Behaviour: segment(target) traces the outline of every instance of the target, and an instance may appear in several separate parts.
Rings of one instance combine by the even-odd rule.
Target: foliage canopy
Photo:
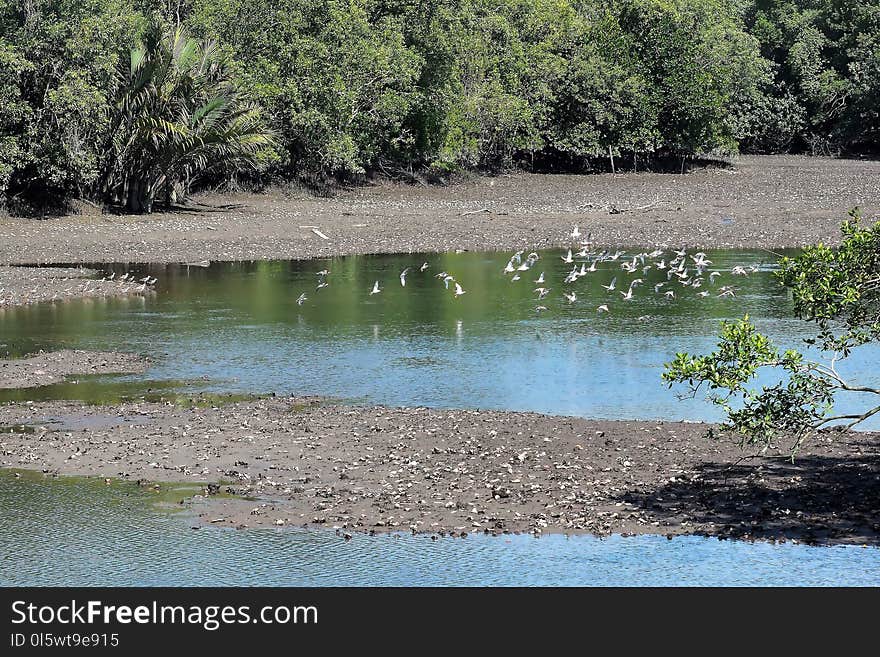
[[[847,391],[880,402],[880,388],[850,382],[838,372],[838,365],[859,346],[880,340],[880,220],[871,226],[862,224],[858,211],[853,211],[852,219],[842,224],[843,242],[836,250],[823,245],[807,248],[797,257],[783,259],[778,273],[781,283],[791,291],[796,316],[816,325],[816,336],[806,340],[807,345],[815,348],[826,357],[824,361],[814,360],[794,349],[782,352],[745,317],[741,321],[723,323],[717,351],[707,355],[677,354],[662,376],[671,385],[684,384],[692,395],[705,388],[709,400],[725,412],[727,421],[723,428],[739,435],[744,444],[757,444],[766,449],[777,438],[792,437],[792,453],[821,427],[842,423],[851,428],[880,413],[880,405],[869,405],[863,413],[835,414],[833,410],[835,394]],[[756,390],[748,386],[764,370],[779,370],[784,379]]]
[[[232,157],[228,167],[200,177],[217,182],[246,160],[252,180],[357,178],[376,173],[412,179],[470,168],[544,167],[582,171],[613,160],[632,168],[662,157],[796,150],[827,153],[876,150],[880,129],[880,0],[853,3],[837,0],[339,0],[0,0],[0,204],[39,199],[113,198],[147,210],[154,186],[161,200],[173,183],[194,179],[199,159],[192,159],[160,184],[144,175],[134,186],[150,191],[137,202],[129,195],[134,169],[151,170],[169,156],[147,148],[127,149],[118,142],[119,111],[120,71],[130,64],[130,53],[153,39],[156,28],[171,36],[183,27],[214,63],[202,72],[213,81],[188,100],[187,116],[217,95],[248,108],[255,122],[258,108],[268,131],[277,138],[253,158]],[[181,80],[195,76],[175,66],[154,85],[162,94],[191,92]],[[158,49],[143,65],[160,73]],[[172,110],[166,101],[159,113],[168,121]]]

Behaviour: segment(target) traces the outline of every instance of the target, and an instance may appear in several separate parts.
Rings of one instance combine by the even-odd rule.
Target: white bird
[[[543,284],[545,281],[544,275],[545,276],[544,272],[542,272],[538,278],[533,281],[537,284]]]
[[[689,257],[693,260],[696,267],[704,268],[713,263],[712,261],[706,259],[706,254],[701,252],[696,254]]]
[[[401,271],[400,276],[400,280],[401,286],[405,287],[406,283],[406,276],[408,272],[410,269],[410,267],[406,267],[405,269]]]
[[[547,306],[539,305],[537,307],[536,305],[535,311],[538,313],[548,310]]]
[[[539,296],[538,297],[539,300],[545,298],[549,293],[550,289],[548,288],[539,287],[534,290],[534,292],[537,292]]]
[[[674,299],[675,297],[675,295],[674,290],[670,290],[665,293],[665,297],[669,299]]]
[[[316,287],[316,291],[328,286],[330,285],[325,281],[321,281]]]
[[[425,271],[429,268],[429,264],[428,262],[424,262],[422,266],[420,268],[420,272],[424,272]]]
[[[315,274],[320,277],[326,277],[330,272],[330,271],[325,269],[320,271],[319,271]]]
[[[606,289],[609,292],[613,292],[616,288],[616,283],[617,279],[618,278],[614,277],[611,282],[610,285],[602,285],[602,287]]]
[[[597,307],[597,312],[603,312],[608,313],[610,312],[608,307],[605,303]]]
[[[709,291],[704,291],[697,293],[696,297],[697,296],[703,298],[707,297],[711,294],[710,293]]]
[[[513,282],[517,281],[521,279],[521,276],[517,273],[511,278],[511,282]]]
[[[745,268],[741,266],[735,266],[731,271],[732,275],[743,276],[748,276],[749,272]]]
[[[572,253],[571,249],[568,249],[566,256],[561,257],[562,261],[566,263],[566,264],[570,264],[574,262]]]
[[[576,241],[580,237],[580,233],[579,229],[577,225],[575,225],[573,229],[571,234],[572,240]]]
[[[372,295],[377,294],[381,292],[378,281],[375,281],[374,285],[370,293],[370,295]]]
[[[305,293],[303,293],[297,298],[296,303],[300,306],[304,305],[303,304],[307,299],[307,297]]]
[[[466,291],[462,289],[462,288],[459,283],[455,282],[455,292],[454,294],[456,298],[466,293]]]
[[[574,303],[577,299],[576,293],[574,292],[569,293],[563,292],[563,295],[569,303]]]
[[[512,260],[507,263],[507,264],[503,271],[503,273],[512,273],[516,271],[513,265],[513,261]]]
[[[455,281],[454,277],[450,275],[448,275],[442,280],[444,280],[445,288],[449,290],[449,283]]]

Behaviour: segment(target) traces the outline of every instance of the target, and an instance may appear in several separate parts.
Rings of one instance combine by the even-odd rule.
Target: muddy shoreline
[[[0,467],[138,481],[148,490],[152,482],[199,482],[206,487],[192,506],[202,522],[227,527],[296,526],[337,528],[340,533],[401,531],[459,536],[476,533],[698,534],[743,539],[792,540],[822,544],[879,544],[880,536],[880,434],[822,434],[791,463],[782,444],[774,456],[738,463],[744,452],[731,440],[710,441],[705,438],[706,424],[610,421],[491,411],[339,406],[313,399],[269,398],[208,408],[183,408],[157,403],[128,403],[107,407],[87,407],[71,401],[0,405]],[[235,500],[218,492],[252,498]]]
[[[81,375],[120,374],[137,374],[146,371],[150,365],[150,360],[138,355],[115,352],[97,352],[78,350],[63,350],[51,352],[42,352],[20,359],[12,359],[0,358],[0,389],[18,389],[44,386],[58,383],[70,377]]]
[[[85,268],[55,267],[0,266],[0,311],[17,306],[84,298],[98,300],[113,297],[124,297],[153,294],[151,288],[136,281],[101,278],[96,270]]]
[[[44,267],[15,267],[10,265],[69,265],[79,263],[207,263],[214,261],[329,258],[351,254],[536,249],[570,245],[573,225],[601,246],[620,247],[781,248],[839,242],[839,225],[853,207],[860,206],[867,217],[880,217],[880,161],[782,156],[743,156],[729,168],[708,167],[685,174],[636,173],[583,175],[516,174],[475,178],[452,185],[425,187],[386,183],[340,191],[325,199],[301,191],[276,189],[262,194],[203,194],[178,212],[139,216],[104,214],[88,205],[83,214],[43,219],[0,217],[0,310],[17,305],[77,298],[149,294],[151,290],[131,281],[101,280],[93,270]]]
[[[860,205],[868,216],[880,213],[880,161],[782,156],[742,156],[730,168],[708,167],[685,174],[637,173],[582,175],[516,174],[475,178],[452,185],[427,187],[386,183],[344,190],[324,199],[300,191],[275,189],[263,194],[202,194],[189,208],[142,217],[104,214],[90,207],[80,215],[42,219],[0,218],[0,264],[33,264],[115,262],[162,263],[332,257],[349,254],[465,250],[503,250],[568,245],[573,224],[578,224],[584,236],[591,232],[597,244],[620,247],[661,245],[712,248],[768,248],[797,247],[821,241],[833,243],[839,240],[838,227],[851,208]]]

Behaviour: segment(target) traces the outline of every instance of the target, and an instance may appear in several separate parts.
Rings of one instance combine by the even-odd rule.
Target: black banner
[[[723,634],[742,631],[745,613],[749,618],[772,618],[774,625],[791,623],[785,639],[788,649],[801,631],[820,626],[832,633],[838,619],[842,634],[853,640],[851,609],[853,591],[597,589],[475,589],[187,588],[0,588],[2,602],[0,655],[12,655],[35,649],[135,651],[191,648],[229,652],[263,646],[349,646],[389,648],[411,641],[457,651],[465,646],[567,646],[572,640],[585,647],[607,641],[633,647],[656,648],[668,642],[696,641],[700,636],[715,644]]]

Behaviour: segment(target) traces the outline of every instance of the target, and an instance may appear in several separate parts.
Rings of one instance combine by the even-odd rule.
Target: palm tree
[[[238,171],[258,167],[271,151],[274,141],[264,123],[260,109],[233,80],[228,61],[214,43],[202,43],[187,36],[180,27],[172,29],[157,20],[149,26],[143,40],[120,66],[116,100],[112,117],[102,181],[105,199],[124,204],[129,212],[150,213],[157,199],[173,202],[180,192],[186,192],[194,180],[209,173]]]

